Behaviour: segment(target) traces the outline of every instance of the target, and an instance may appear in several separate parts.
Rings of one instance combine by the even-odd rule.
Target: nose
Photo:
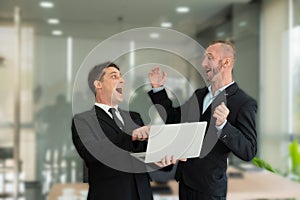
[[[202,60],[202,66],[207,66],[208,65],[208,61],[207,56],[204,56]]]
[[[123,76],[121,76],[120,79],[120,83],[125,83],[125,79],[124,81]]]

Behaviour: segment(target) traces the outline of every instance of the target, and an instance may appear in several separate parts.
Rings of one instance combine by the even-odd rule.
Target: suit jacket
[[[154,104],[158,104],[157,109],[166,123],[194,122],[197,121],[208,121],[209,126],[204,138],[202,150],[199,158],[188,159],[187,162],[180,162],[177,169],[175,178],[179,181],[192,188],[205,194],[217,196],[226,196],[227,188],[227,177],[226,175],[228,154],[231,152],[241,159],[249,162],[255,155],[257,151],[257,147],[255,122],[257,106],[256,101],[240,89],[235,82],[227,88],[220,94],[216,98],[207,110],[202,115],[203,100],[208,91],[207,87],[196,90],[190,99],[185,103],[179,107],[174,108],[171,101],[168,97],[165,90],[154,93],[150,90],[149,95]],[[215,127],[215,120],[211,114],[214,110],[222,101],[226,104],[230,112],[227,118],[227,122],[219,136]]]
[[[74,116],[72,126],[72,136],[73,142],[79,154],[83,159],[88,169],[88,178],[89,188],[88,199],[91,200],[130,200],[134,199],[153,200],[152,193],[149,181],[149,176],[146,172],[144,164],[132,157],[129,153],[134,152],[144,151],[147,143],[138,141],[132,142],[130,133],[135,129],[143,125],[143,123],[138,113],[119,110],[124,121],[125,127],[124,132],[117,126],[112,118],[103,110],[96,106],[91,110]],[[136,194],[140,197],[136,198]]]

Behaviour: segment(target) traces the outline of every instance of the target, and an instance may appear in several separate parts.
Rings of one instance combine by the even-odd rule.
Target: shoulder
[[[248,94],[243,90],[238,87],[237,88],[236,92],[232,96],[232,98],[228,99],[234,107],[239,108],[249,108],[251,107],[256,110],[257,106],[257,103],[255,99]]]
[[[206,87],[201,88],[197,89],[194,93],[194,95],[198,97],[198,98],[201,97],[205,96],[208,92],[208,88]]]
[[[141,115],[137,112],[131,111],[129,111],[129,114],[132,116],[139,116]]]
[[[244,91],[242,89],[238,88],[237,93],[237,97],[241,100],[239,101],[248,102],[256,102],[256,100],[249,95]]]
[[[204,88],[198,88],[195,92],[196,94],[205,92],[209,89],[206,87],[202,87]]]
[[[137,119],[141,118],[140,114],[137,112],[132,111],[128,111],[129,115],[130,115],[131,119]]]
[[[74,115],[73,118],[74,119],[85,119],[91,116],[94,116],[95,114],[95,110],[94,109],[80,113]]]
[[[131,118],[136,117],[140,117],[140,114],[138,112],[125,110],[119,108],[119,112],[124,115],[130,115],[130,117],[133,117]]]

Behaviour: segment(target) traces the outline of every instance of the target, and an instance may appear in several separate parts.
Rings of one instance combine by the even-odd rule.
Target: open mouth
[[[120,94],[124,93],[123,92],[123,89],[121,88],[116,88],[116,91]]]

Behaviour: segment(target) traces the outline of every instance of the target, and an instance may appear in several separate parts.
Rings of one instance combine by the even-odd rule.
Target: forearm
[[[162,90],[154,93],[155,92],[151,91],[148,93],[152,101],[155,106],[161,117],[165,123],[179,123],[180,121],[181,115],[181,111],[180,107],[175,108],[174,106],[173,108],[172,102],[169,98],[167,94],[165,89]]]

